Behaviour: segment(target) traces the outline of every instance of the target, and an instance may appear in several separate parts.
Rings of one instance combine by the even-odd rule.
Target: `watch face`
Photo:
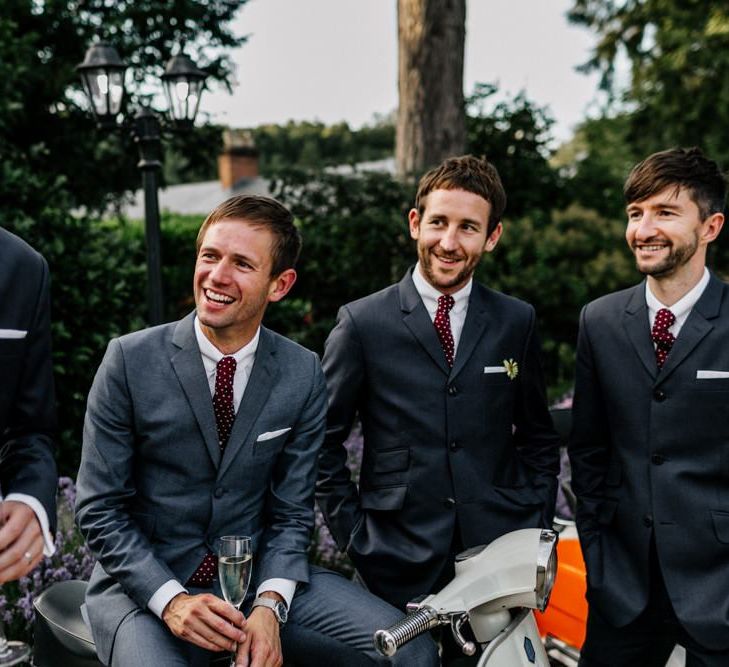
[[[282,624],[286,623],[288,615],[288,611],[285,604],[280,602],[276,602],[276,610],[279,622]]]

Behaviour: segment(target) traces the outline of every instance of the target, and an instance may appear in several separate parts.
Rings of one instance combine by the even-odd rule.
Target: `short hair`
[[[196,243],[196,249],[199,253],[205,234],[211,226],[221,221],[236,220],[268,229],[274,235],[271,275],[277,276],[287,269],[295,267],[302,247],[301,234],[295,226],[292,213],[284,206],[273,198],[257,195],[239,195],[228,199],[220,204],[207,216],[198,233]]]
[[[640,202],[659,193],[667,188],[674,187],[676,191],[685,188],[693,202],[697,205],[702,221],[714,213],[723,213],[725,208],[726,192],[726,179],[716,162],[707,158],[698,147],[674,148],[653,154],[636,165],[629,174],[624,186],[625,203]]]
[[[491,208],[487,228],[487,235],[491,233],[501,219],[506,205],[506,194],[497,169],[484,158],[478,158],[471,155],[447,158],[438,166],[427,172],[420,180],[415,202],[415,207],[421,217],[425,208],[425,198],[431,192],[438,189],[444,189],[448,190],[461,189],[479,195],[490,203]]]

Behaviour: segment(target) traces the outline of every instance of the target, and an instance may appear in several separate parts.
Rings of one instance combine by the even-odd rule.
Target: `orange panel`
[[[536,613],[537,624],[542,635],[548,634],[579,649],[584,642],[587,616],[587,603],[585,599],[586,583],[585,567],[578,539],[572,538],[561,538],[557,546],[558,556],[558,565],[557,576],[548,607],[544,613]]]

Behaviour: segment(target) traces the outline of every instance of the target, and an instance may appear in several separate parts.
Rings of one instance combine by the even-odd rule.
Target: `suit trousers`
[[[637,665],[644,667],[664,667],[677,643],[686,648],[686,667],[726,667],[729,663],[729,651],[710,651],[702,647],[688,635],[676,616],[665,585],[656,551],[655,542],[652,537],[650,547],[650,588],[648,605],[638,618],[624,627],[616,628],[609,624],[593,607],[589,608],[587,624],[587,636],[581,652],[579,667],[633,667]]]
[[[281,636],[284,664],[299,667],[354,667],[378,665],[436,667],[440,664],[435,643],[428,634],[412,641],[399,650],[394,658],[386,659],[378,655],[374,649],[373,636],[376,629],[385,628],[402,618],[402,613],[341,575],[312,565],[309,584],[300,584],[292,602],[288,622],[282,627]],[[206,667],[215,655],[174,637],[163,622],[147,611],[138,610],[127,617],[120,626],[115,639],[112,654],[112,667],[137,667],[141,665],[163,665],[171,667]],[[251,603],[248,599],[243,609]]]

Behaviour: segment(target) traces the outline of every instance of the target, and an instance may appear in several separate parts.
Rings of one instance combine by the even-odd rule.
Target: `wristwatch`
[[[252,610],[256,607],[261,606],[271,609],[273,612],[280,625],[282,625],[286,623],[288,616],[288,610],[285,604],[272,598],[262,597],[257,597],[254,601],[251,608]]]

